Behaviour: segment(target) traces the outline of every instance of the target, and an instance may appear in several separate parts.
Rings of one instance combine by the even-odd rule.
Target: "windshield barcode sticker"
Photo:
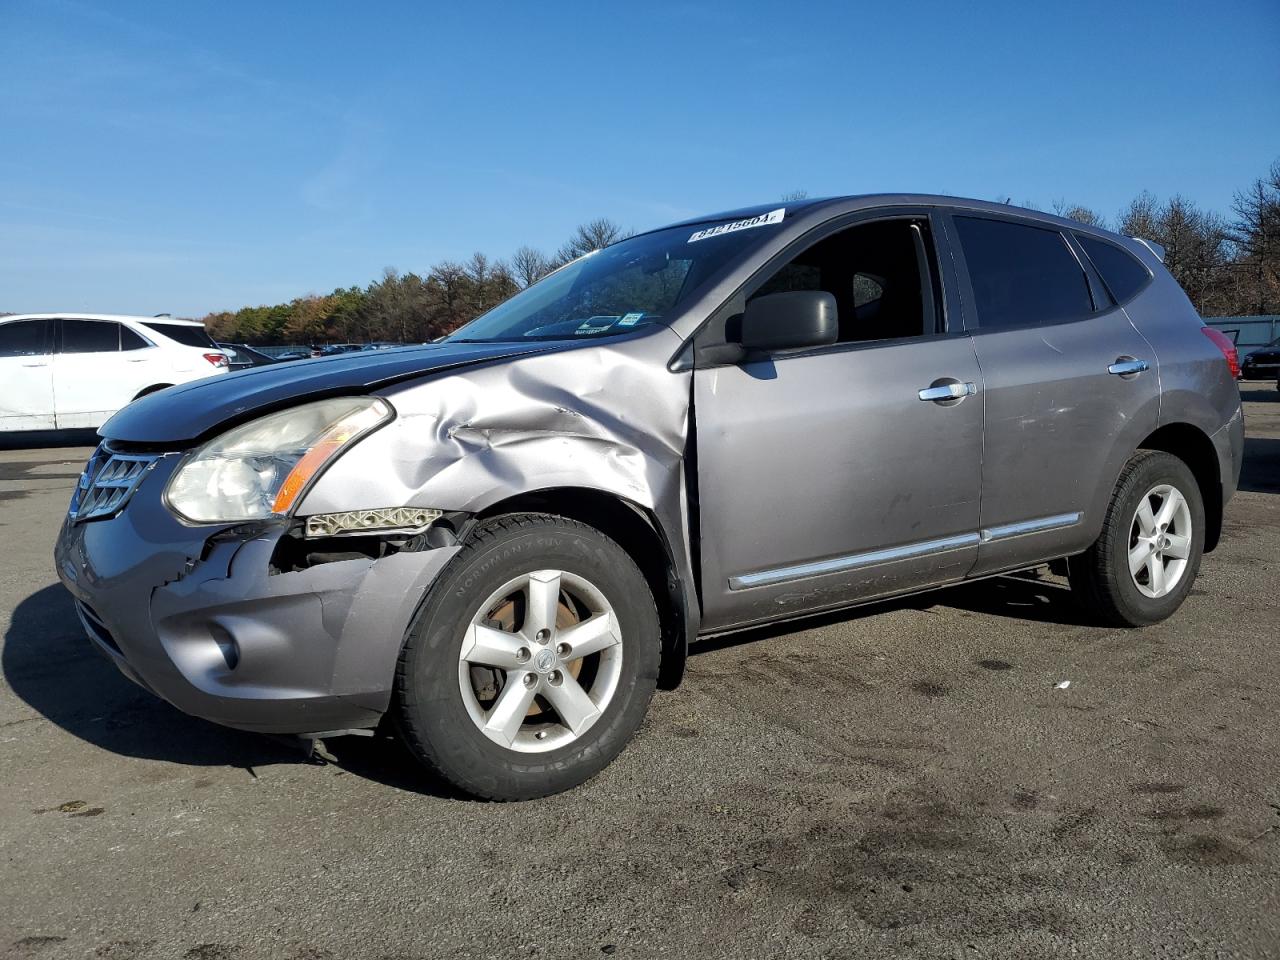
[[[781,222],[785,215],[785,208],[779,208],[770,212],[746,219],[723,224],[695,232],[689,237],[689,243],[718,236],[729,233],[761,226],[776,224]]]

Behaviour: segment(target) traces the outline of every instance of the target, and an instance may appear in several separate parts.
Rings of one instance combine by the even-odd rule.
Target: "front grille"
[[[69,517],[74,523],[113,516],[123,508],[147,472],[159,457],[153,454],[125,454],[112,451],[104,444],[95,451],[80,478],[69,509]]]
[[[76,609],[82,624],[91,637],[117,654],[122,654],[110,631],[94,610],[86,604],[77,600],[75,603]]]

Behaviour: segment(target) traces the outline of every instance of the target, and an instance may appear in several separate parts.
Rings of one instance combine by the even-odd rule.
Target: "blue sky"
[[[157,3],[0,0],[0,310],[84,310],[195,315],[369,282],[389,265],[408,272],[479,250],[503,257],[523,242],[552,250],[582,220],[604,215],[635,229],[805,190],[812,196],[887,190],[920,190],[1051,205],[1059,197],[1112,215],[1139,190],[1181,194],[1225,213],[1234,193],[1280,157],[1280,5],[1275,1],[1199,3],[583,3]]]

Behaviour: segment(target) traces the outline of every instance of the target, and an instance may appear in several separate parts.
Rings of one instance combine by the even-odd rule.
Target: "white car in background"
[[[81,314],[27,314],[0,317],[0,432],[99,427],[117,410],[139,397],[165,387],[228,372],[228,359],[198,322],[168,318]]]

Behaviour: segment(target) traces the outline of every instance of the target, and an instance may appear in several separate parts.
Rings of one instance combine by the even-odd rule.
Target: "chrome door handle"
[[[1108,373],[1113,375],[1126,376],[1139,374],[1148,370],[1150,366],[1146,361],[1129,357],[1119,357],[1115,362],[1108,366]]]
[[[935,385],[918,390],[918,398],[922,401],[942,402],[962,399],[977,393],[976,385],[972,382],[955,382],[947,384]]]

